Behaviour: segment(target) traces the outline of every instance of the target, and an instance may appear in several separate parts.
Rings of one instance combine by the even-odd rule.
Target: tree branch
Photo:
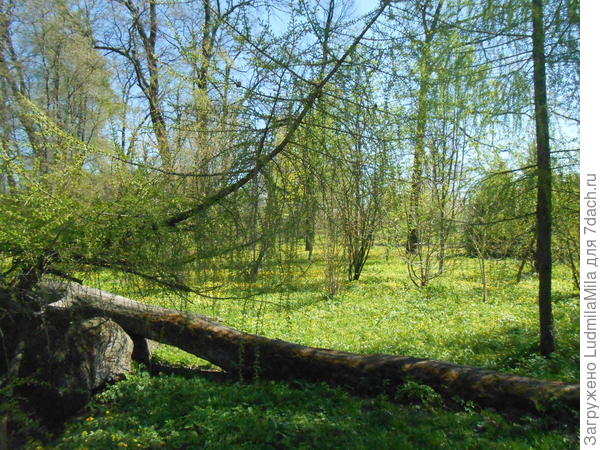
[[[206,210],[226,197],[241,188],[251,180],[273,159],[285,149],[291,141],[295,133],[301,124],[304,118],[312,108],[316,100],[321,94],[323,88],[332,78],[338,71],[343,63],[356,48],[364,36],[380,16],[389,4],[391,0],[385,0],[367,24],[341,57],[323,79],[315,83],[313,89],[304,101],[304,105],[293,120],[290,125],[286,134],[278,145],[269,153],[257,159],[255,166],[250,170],[243,177],[204,199],[202,202],[191,208],[173,215],[164,222],[165,226],[173,227]]]

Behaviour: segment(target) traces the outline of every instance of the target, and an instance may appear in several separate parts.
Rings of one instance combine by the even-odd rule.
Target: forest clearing
[[[396,257],[386,260],[384,248],[377,245],[360,282],[346,282],[339,296],[329,297],[324,292],[324,262],[318,253],[303,277],[288,285],[287,292],[269,292],[268,287],[277,284],[277,277],[252,288],[265,293],[242,300],[183,299],[152,291],[148,298],[140,295],[148,290],[111,279],[109,274],[93,274],[85,282],[105,290],[149,302],[215,317],[236,329],[306,345],[367,354],[380,353],[417,356],[541,378],[577,382],[579,377],[579,299],[566,266],[557,267],[554,285],[556,302],[557,350],[551,359],[542,358],[537,351],[536,280],[529,272],[518,285],[514,280],[519,261],[501,260],[492,261],[489,302],[483,304],[481,282],[475,259],[462,258],[454,263],[452,281],[440,279],[424,290],[414,287]],[[153,379],[142,369],[98,396],[90,408],[68,427],[63,439],[54,444],[59,448],[104,448],[126,444],[132,448],[148,446],[174,448],[187,444],[205,448],[295,448],[304,446],[308,448],[411,448],[573,448],[579,439],[572,425],[559,420],[549,427],[542,417],[526,416],[518,421],[466,401],[449,407],[435,391],[413,381],[390,396],[362,397],[324,385],[298,381],[291,384],[248,380],[240,385],[238,374],[226,381],[212,381],[201,376],[163,375]],[[160,346],[153,355],[155,361],[166,366],[216,369],[207,362],[171,346]],[[221,295],[238,296],[244,291],[241,286]],[[298,268],[307,270],[306,260]]]

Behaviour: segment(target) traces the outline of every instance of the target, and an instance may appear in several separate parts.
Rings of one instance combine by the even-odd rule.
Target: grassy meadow
[[[231,299],[165,297],[159,290],[143,297],[136,281],[116,282],[108,272],[88,274],[85,282],[122,295],[165,306],[189,309],[218,319],[227,325],[249,332],[308,345],[362,353],[386,353],[436,359],[536,377],[576,382],[579,376],[579,325],[578,292],[574,290],[567,267],[558,266],[555,270],[553,295],[558,349],[550,360],[538,356],[537,278],[529,272],[518,285],[515,281],[518,262],[511,260],[489,261],[489,299],[484,303],[477,261],[463,257],[450,262],[447,274],[419,290],[409,281],[403,261],[391,254],[387,259],[383,248],[376,246],[359,281],[345,282],[341,273],[337,295],[326,295],[325,264],[317,255],[312,263],[301,261],[282,272],[265,271],[257,284],[215,289],[210,294]],[[65,434],[54,444],[56,448],[246,448],[251,449],[306,448],[512,448],[553,449],[577,447],[575,431],[534,417],[512,422],[491,411],[481,410],[466,402],[457,410],[445,409],[439,397],[428,388],[411,383],[397,392],[396,398],[362,398],[323,384],[290,384],[259,381],[253,384],[225,383],[174,376],[151,377],[141,369],[99,395],[83,416],[69,423]],[[162,346],[155,355],[160,361],[173,365],[202,366],[208,363],[172,347]]]

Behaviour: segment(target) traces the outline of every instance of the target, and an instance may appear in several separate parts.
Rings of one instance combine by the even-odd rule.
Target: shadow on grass
[[[64,436],[55,444],[57,448],[80,448],[101,449],[125,447],[142,448],[190,448],[293,449],[300,448],[337,449],[482,448],[571,448],[576,442],[576,436],[563,430],[546,431],[541,420],[532,420],[517,424],[508,423],[498,415],[488,411],[476,412],[472,411],[454,412],[417,405],[395,405],[381,397],[369,399],[355,397],[342,390],[319,384],[303,384],[297,388],[284,383],[260,382],[254,384],[218,383],[202,379],[186,379],[179,377],[151,377],[144,373],[138,373],[105,391],[91,407],[88,416],[70,424]]]
[[[578,382],[579,375],[578,329],[568,329],[559,334],[557,338],[557,349],[551,358],[544,358],[539,353],[539,338],[536,330],[525,329],[511,324],[491,330],[481,331],[475,334],[470,334],[467,340],[464,336],[454,335],[446,338],[443,343],[444,350],[447,354],[458,355],[454,358],[445,360],[453,363],[496,370],[502,372],[510,372],[526,376],[572,382]],[[384,345],[392,354],[424,358],[441,359],[434,356],[410,354],[410,347],[402,342],[389,342]],[[381,353],[381,343],[376,346],[364,349],[364,353]],[[434,348],[438,343],[431,341],[422,341],[422,348]]]

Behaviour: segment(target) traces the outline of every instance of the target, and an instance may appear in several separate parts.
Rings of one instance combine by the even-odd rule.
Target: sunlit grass
[[[483,302],[477,261],[463,258],[450,262],[448,273],[420,290],[409,281],[404,264],[397,258],[385,259],[383,249],[376,248],[359,282],[343,283],[337,296],[327,296],[323,262],[318,259],[310,265],[302,260],[285,274],[273,269],[252,286],[241,283],[210,292],[215,296],[243,298],[224,300],[167,295],[159,290],[148,291],[140,280],[117,281],[108,271],[86,275],[86,282],[146,302],[198,312],[245,331],[309,345],[365,353],[388,353],[443,360],[551,379],[578,381],[578,294],[573,290],[567,269],[559,266],[555,271],[553,296],[558,350],[550,360],[538,356],[537,278],[528,273],[520,283],[515,283],[517,261],[490,261],[488,302]],[[262,381],[249,385],[168,376],[152,377],[141,371],[108,389],[96,399],[85,416],[72,422],[55,445],[62,449],[153,448],[240,448],[244,449],[297,448],[399,449],[410,448],[570,449],[578,445],[574,430],[549,425],[542,419],[525,418],[515,424],[489,410],[477,410],[467,402],[457,411],[447,411],[424,386],[407,386],[396,398],[417,400],[416,404],[397,404],[383,398],[372,399],[355,397],[342,390],[323,385],[303,383],[296,385]],[[155,355],[165,363],[192,366],[207,363],[174,347],[162,346]]]
[[[300,263],[295,269],[304,276],[297,277],[277,272],[266,274],[254,285],[241,285],[215,291],[212,295],[224,297],[244,297],[240,299],[214,299],[166,296],[158,292],[154,295],[143,297],[133,283],[120,284],[104,275],[93,281],[106,289],[159,305],[191,310],[217,319],[228,325],[244,331],[312,346],[364,353],[385,353],[435,359],[552,379],[576,381],[579,375],[578,348],[579,322],[578,293],[574,291],[568,270],[560,266],[555,269],[553,293],[557,344],[557,352],[550,361],[538,355],[538,328],[537,277],[528,273],[519,284],[515,281],[518,262],[511,260],[489,261],[489,293],[487,302],[483,301],[482,288],[477,261],[466,257],[450,261],[446,275],[433,280],[426,288],[417,288],[410,281],[403,263],[398,257],[385,260],[383,248],[375,248],[359,282],[344,282],[337,296],[326,296],[323,261],[317,258],[312,264]],[[205,362],[176,349],[164,347],[157,352],[158,357],[168,362],[191,365]]]

